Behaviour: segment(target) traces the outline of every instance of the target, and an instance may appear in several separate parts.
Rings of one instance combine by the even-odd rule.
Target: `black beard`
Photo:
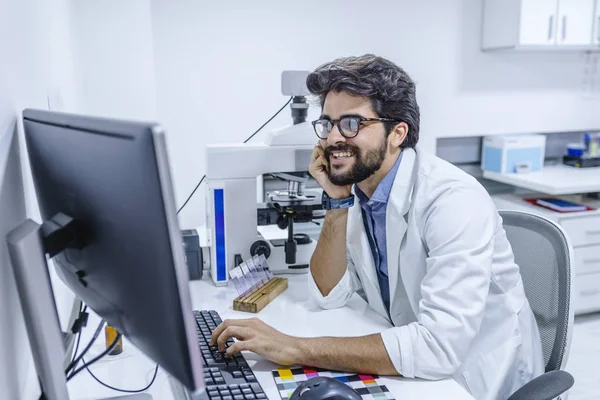
[[[329,163],[328,178],[334,185],[345,186],[355,184],[363,181],[380,169],[385,157],[387,144],[384,139],[378,148],[366,152],[363,157],[363,153],[357,146],[346,145],[330,146],[325,149],[325,156]],[[330,160],[334,151],[345,151],[354,153],[355,161],[351,168],[348,172],[341,174],[334,174],[331,165]]]

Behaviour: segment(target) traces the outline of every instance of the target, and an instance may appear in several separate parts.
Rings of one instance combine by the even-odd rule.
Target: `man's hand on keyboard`
[[[248,350],[258,354],[280,365],[292,365],[297,363],[299,358],[298,338],[286,335],[274,329],[257,318],[250,319],[226,320],[222,323],[213,331],[212,336],[211,345],[218,345],[219,351],[224,351],[227,340],[231,338],[239,340],[227,349],[226,355],[230,357],[241,351]]]

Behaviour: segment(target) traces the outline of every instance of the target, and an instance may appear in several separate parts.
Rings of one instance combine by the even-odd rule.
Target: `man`
[[[306,79],[309,90],[320,98],[323,114],[313,124],[320,139],[313,152],[310,172],[324,190],[323,203],[327,211],[318,242],[310,263],[309,286],[311,295],[322,308],[342,307],[359,288],[373,310],[388,319],[395,326],[379,334],[353,338],[297,338],[284,335],[256,319],[225,322],[215,330],[212,341],[222,347],[231,336],[240,339],[227,352],[250,350],[281,364],[302,364],[330,369],[429,379],[453,378],[478,399],[504,399],[531,379],[543,373],[544,365],[538,328],[524,293],[521,277],[499,216],[489,195],[475,179],[449,163],[415,148],[419,135],[419,110],[416,100],[414,83],[402,69],[383,58],[367,55],[339,59],[318,68]]]

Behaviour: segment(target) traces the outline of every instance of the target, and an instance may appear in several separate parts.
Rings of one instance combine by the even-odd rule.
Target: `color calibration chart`
[[[362,396],[363,400],[386,400],[384,399],[393,400],[394,398],[386,386],[379,383],[377,375],[367,375],[328,371],[323,369],[305,368],[284,368],[271,371],[280,395],[283,400],[289,399],[294,391],[300,383],[309,379],[322,376],[334,378],[350,386]]]

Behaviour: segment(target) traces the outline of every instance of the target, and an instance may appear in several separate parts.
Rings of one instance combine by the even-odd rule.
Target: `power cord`
[[[97,356],[88,362],[83,364],[82,366],[74,370],[71,374],[67,376],[67,382],[69,381],[83,370],[85,369],[105,356],[109,353],[114,349],[121,338],[122,335],[119,332],[113,341],[110,346]],[[79,358],[81,359],[84,355],[82,354]]]
[[[290,97],[290,98],[276,113],[243,142],[246,143],[250,140],[266,126],[270,122],[278,115],[289,105],[293,98],[294,97]],[[178,209],[177,214],[179,214],[184,208],[193,196],[202,183],[206,177],[204,174],[192,192],[188,197],[181,207]]]
[[[65,371],[65,375],[69,376],[68,375],[76,366],[83,357],[89,350],[99,335],[101,331],[105,321],[103,319],[98,326],[94,334],[94,335],[88,344],[79,356],[75,357],[73,360],[66,369]],[[81,329],[78,334],[81,335]]]
[[[157,376],[159,367],[158,364],[156,365],[153,376],[150,382],[147,386],[141,389],[137,390],[120,389],[109,385],[103,382],[93,374],[91,370],[88,368],[90,364],[85,364],[85,360],[83,360],[86,369],[92,378],[98,382],[101,385],[112,390],[125,393],[138,393],[143,392],[150,388],[154,383]]]
[[[78,334],[76,345],[71,364],[73,364],[72,369],[76,367],[76,366],[80,359],[84,364],[82,368],[85,368],[92,377],[96,381],[103,386],[115,391],[127,393],[137,393],[144,392],[152,386],[157,376],[159,365],[157,364],[155,368],[154,374],[149,384],[144,388],[137,390],[119,389],[102,382],[99,378],[95,376],[89,368],[90,365],[101,358],[100,357],[89,362],[86,362],[84,358],[85,350],[78,358],[79,360],[75,364],[75,359],[79,348],[82,330],[82,325],[77,326],[77,320],[73,329],[79,329],[76,331]],[[87,305],[80,311],[80,317],[78,320],[84,318],[87,322],[87,313],[86,315]],[[71,376],[67,378],[67,381],[80,371],[76,370]],[[104,326],[104,321],[102,321],[100,327]],[[40,397],[40,400],[45,400],[45,397]],[[88,350],[91,344],[86,347]],[[94,338],[91,343],[96,339]]]

